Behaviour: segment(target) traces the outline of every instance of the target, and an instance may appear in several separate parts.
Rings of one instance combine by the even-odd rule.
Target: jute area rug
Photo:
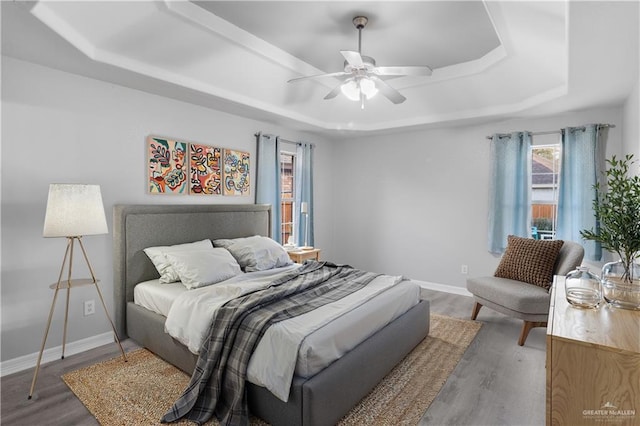
[[[452,372],[480,328],[481,323],[432,314],[429,336],[425,339],[399,364],[349,413],[341,420],[340,425],[416,425]],[[186,374],[144,349],[140,349],[128,354],[128,362],[124,363],[120,357],[65,374],[61,377],[102,426],[121,425],[158,425],[160,419],[187,386],[189,378]],[[266,425],[260,419],[252,418],[251,425]],[[218,425],[214,419],[206,425]],[[194,424],[187,421],[174,424]]]

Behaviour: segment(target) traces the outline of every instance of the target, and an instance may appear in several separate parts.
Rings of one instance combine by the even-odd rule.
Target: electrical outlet
[[[95,312],[95,301],[93,300],[88,300],[84,302],[84,316],[86,316],[93,315]]]
[[[461,274],[468,274],[468,265],[463,264],[462,266],[461,264],[461,268],[460,270]]]

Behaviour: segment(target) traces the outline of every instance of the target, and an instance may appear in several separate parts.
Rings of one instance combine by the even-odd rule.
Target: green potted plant
[[[640,309],[640,266],[635,261],[640,253],[640,176],[630,174],[630,166],[634,163],[632,154],[627,154],[624,159],[617,160],[616,155],[607,160],[608,167],[605,173],[607,182],[605,189],[596,184],[596,197],[593,202],[593,208],[596,219],[599,225],[597,229],[579,231],[584,240],[591,240],[599,242],[603,248],[619,256],[619,261],[604,264],[602,272],[603,295],[606,301],[615,306],[631,309]]]

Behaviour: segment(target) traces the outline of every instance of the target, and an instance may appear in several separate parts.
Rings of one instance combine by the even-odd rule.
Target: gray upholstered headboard
[[[242,204],[238,205],[116,205],[113,210],[114,262],[114,296],[116,329],[120,338],[126,337],[126,304],[133,300],[133,290],[136,283],[160,277],[153,265],[142,250],[147,247],[178,244],[208,239],[245,237],[255,235],[271,236],[271,205]]]

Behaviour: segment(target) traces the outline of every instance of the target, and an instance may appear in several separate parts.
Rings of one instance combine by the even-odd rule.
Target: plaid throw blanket
[[[379,275],[355,269],[345,265],[337,265],[326,262],[307,261],[300,269],[273,282],[269,288],[251,293],[230,301],[215,313],[208,338],[203,343],[195,369],[187,388],[162,419],[163,424],[185,418],[201,425],[215,414],[222,425],[248,425],[249,421],[245,387],[246,371],[251,354],[268,327],[274,323],[303,314],[324,305],[340,299],[362,288]]]

